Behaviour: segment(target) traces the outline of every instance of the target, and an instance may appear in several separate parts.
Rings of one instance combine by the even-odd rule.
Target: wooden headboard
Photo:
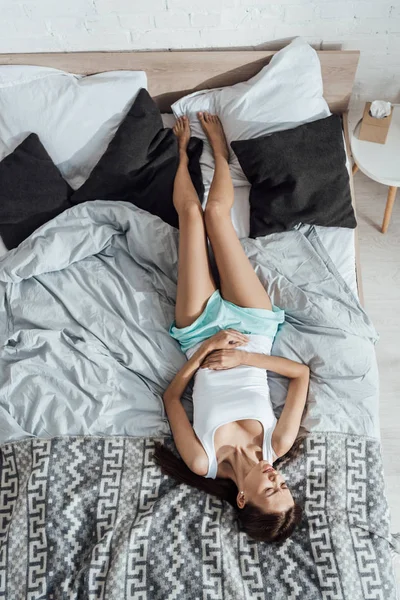
[[[78,74],[91,74],[105,71],[122,70],[143,70],[147,72],[149,93],[155,98],[162,112],[169,112],[171,105],[174,101],[192,91],[208,88],[230,85],[250,78],[269,62],[275,51],[233,50],[201,50],[199,51],[159,51],[145,52],[139,51],[105,52],[40,53],[18,54],[0,54],[0,65],[16,65],[21,64],[51,67]],[[359,51],[318,51],[322,72],[324,88],[324,96],[332,112],[341,113],[347,111],[359,58]]]

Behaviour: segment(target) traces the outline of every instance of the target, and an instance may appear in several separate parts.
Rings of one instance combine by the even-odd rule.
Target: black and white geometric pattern
[[[153,460],[154,440],[145,438],[76,436],[47,439],[31,438],[3,445],[0,449],[0,597],[9,600],[222,600],[396,600],[396,595],[390,550],[389,515],[385,496],[379,441],[361,436],[332,433],[307,435],[298,449],[282,459],[279,466],[297,499],[305,508],[303,521],[292,537],[280,546],[254,541],[238,529],[233,508],[225,502],[164,476]],[[164,438],[163,442],[176,452],[171,438]]]
[[[12,448],[6,448],[2,454],[0,480],[1,487],[0,488],[0,598],[5,597],[7,586],[7,568],[10,561],[9,544],[11,523],[15,512],[19,494],[19,481],[15,455]]]

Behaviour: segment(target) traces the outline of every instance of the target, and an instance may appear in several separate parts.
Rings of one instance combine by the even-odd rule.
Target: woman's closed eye
[[[265,493],[266,491],[266,496],[270,496],[274,494],[277,491],[273,488],[266,488]],[[280,486],[281,489],[287,489],[287,485],[286,482],[282,482]]]

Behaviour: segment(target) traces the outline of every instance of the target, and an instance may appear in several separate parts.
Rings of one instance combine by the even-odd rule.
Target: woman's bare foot
[[[178,140],[178,145],[180,153],[186,153],[191,134],[190,131],[190,127],[188,118],[186,116],[182,116],[177,119],[174,128],[173,126],[173,131],[176,136]]]
[[[198,117],[202,127],[207,136],[213,151],[215,158],[217,155],[221,155],[228,161],[229,159],[229,152],[223,128],[219,118],[217,115],[212,115],[207,112],[199,112]]]

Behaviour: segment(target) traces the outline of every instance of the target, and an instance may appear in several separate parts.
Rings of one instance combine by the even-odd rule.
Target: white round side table
[[[359,168],[366,175],[372,179],[389,187],[387,201],[381,231],[385,234],[389,224],[394,203],[397,189],[400,185],[400,104],[393,104],[393,110],[392,119],[385,145],[367,141],[362,141],[358,139],[358,135],[362,118],[357,124],[351,136],[351,149],[353,158],[355,163],[353,167],[353,176]]]

